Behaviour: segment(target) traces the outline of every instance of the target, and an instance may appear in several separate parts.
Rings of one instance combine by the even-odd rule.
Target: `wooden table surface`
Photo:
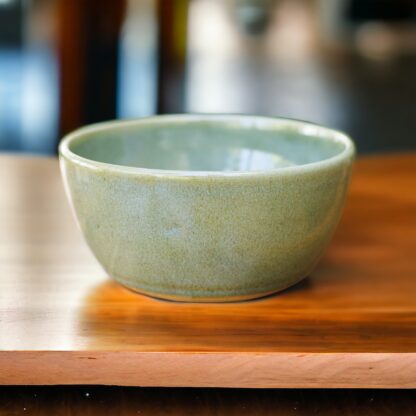
[[[102,384],[158,386],[301,387],[416,387],[416,154],[364,158],[357,161],[345,213],[335,237],[316,271],[302,283],[278,295],[256,301],[227,304],[189,304],[160,301],[135,294],[117,285],[107,278],[86,247],[69,211],[55,159],[4,156],[0,158],[0,384]]]

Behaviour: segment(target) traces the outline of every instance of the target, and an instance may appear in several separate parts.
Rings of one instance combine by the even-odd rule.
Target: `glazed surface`
[[[228,299],[245,299],[280,290],[297,282],[308,275],[316,264],[328,243],[339,220],[348,185],[352,158],[351,153],[330,164],[313,164],[310,169],[293,171],[289,168],[262,170],[262,174],[184,176],[143,170],[132,171],[114,170],[103,164],[86,165],[65,156],[61,157],[61,164],[67,188],[81,228],[90,247],[109,275],[134,290],[172,299],[214,301]],[[285,133],[279,126],[274,134],[276,143],[283,143],[300,159],[307,160],[334,149],[340,151],[342,144],[326,137],[320,138],[304,136],[299,132],[299,123]],[[97,143],[101,143],[114,160],[120,157],[104,144],[125,140],[118,138],[108,139],[108,128],[83,135],[68,145],[86,157],[91,150],[97,156]],[[240,123],[242,139],[238,138],[234,130],[229,140],[249,141],[252,136],[254,148],[264,132],[269,143],[270,126],[254,135]],[[145,137],[148,125],[139,123],[127,126],[126,143],[135,143],[132,130]],[[206,125],[207,135],[203,143],[220,139],[220,130],[213,134],[209,123],[199,124],[199,135],[203,137]],[[177,141],[178,130],[172,129],[166,140],[173,143]],[[202,159],[206,156],[203,148],[194,150]],[[195,132],[194,125],[190,123],[189,138]],[[158,136],[162,137],[167,126],[163,124]],[[124,154],[135,154],[135,146]],[[118,128],[118,135],[123,135],[124,129]],[[228,121],[223,127],[228,134]],[[214,122],[215,130],[221,126]],[[171,158],[177,160],[174,151]],[[181,125],[181,129],[186,130],[186,125]]]

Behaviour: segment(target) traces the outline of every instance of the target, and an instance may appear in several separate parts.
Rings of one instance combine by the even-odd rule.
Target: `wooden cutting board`
[[[132,293],[108,279],[86,247],[71,215],[64,194],[56,159],[0,156],[0,384],[100,384],[154,386],[297,387],[416,388],[416,154],[362,158],[357,162],[345,213],[334,239],[316,271],[305,281],[282,293],[255,301],[229,304],[190,304],[161,301]]]

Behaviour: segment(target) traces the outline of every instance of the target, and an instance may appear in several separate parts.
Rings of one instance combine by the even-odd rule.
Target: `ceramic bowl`
[[[354,153],[353,142],[343,133],[309,123],[284,119],[234,115],[171,115],[128,121],[113,121],[82,128],[65,137],[60,146],[61,167],[67,191],[80,226],[91,249],[108,274],[122,284],[141,293],[165,299],[192,301],[228,301],[255,298],[284,289],[296,283],[311,273],[324,251],[339,221],[346,195]]]

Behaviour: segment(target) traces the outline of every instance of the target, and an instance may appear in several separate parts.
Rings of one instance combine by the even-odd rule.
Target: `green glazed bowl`
[[[81,229],[91,249],[108,274],[122,284],[138,292],[165,299],[191,301],[229,301],[255,298],[284,289],[296,283],[311,273],[325,249],[339,221],[346,195],[354,153],[353,142],[343,133],[309,123],[284,119],[234,115],[170,115],[131,121],[112,121],[82,128],[68,135],[60,144],[60,162],[66,188]]]

